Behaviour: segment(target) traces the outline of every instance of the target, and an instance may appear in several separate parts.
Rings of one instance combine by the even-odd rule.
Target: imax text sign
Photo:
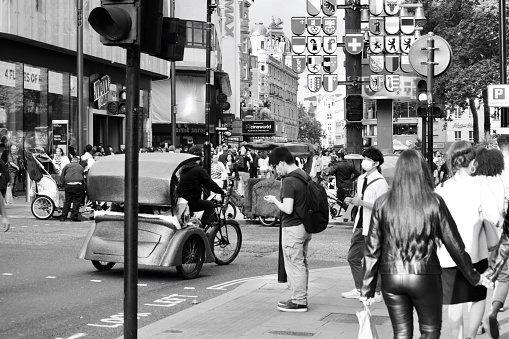
[[[488,85],[488,105],[491,107],[509,107],[509,84],[500,84],[496,85]]]

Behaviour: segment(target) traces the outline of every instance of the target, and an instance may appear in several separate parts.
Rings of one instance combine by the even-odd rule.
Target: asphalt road
[[[25,213],[16,213],[12,219],[12,231],[0,234],[0,338],[116,338],[123,335],[123,265],[117,264],[110,272],[97,272],[89,261],[75,259],[76,255],[92,222],[64,223],[54,220],[40,221]],[[178,276],[174,268],[140,267],[138,282],[138,324],[139,328],[233,289],[248,279],[277,279],[279,228],[256,225],[242,225],[243,237],[242,248],[238,258],[228,266],[205,264],[198,279],[184,281]],[[334,226],[320,234],[315,235],[310,245],[309,261],[310,269],[345,265],[351,230],[342,226]]]

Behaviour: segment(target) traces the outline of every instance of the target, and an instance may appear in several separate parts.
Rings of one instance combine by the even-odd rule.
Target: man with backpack
[[[354,289],[348,292],[342,293],[342,297],[359,299],[363,280],[363,267],[365,244],[365,236],[367,236],[372,212],[373,205],[376,199],[388,191],[388,185],[385,179],[379,171],[380,166],[383,164],[384,160],[383,154],[376,147],[369,147],[362,153],[363,159],[361,165],[365,173],[358,177],[355,197],[351,198],[349,197],[345,198],[345,203],[352,204],[359,208],[355,217],[352,239],[347,258],[350,266],[355,285]],[[381,302],[383,299],[381,294],[380,279],[378,279],[375,296],[375,302]]]
[[[310,179],[307,174],[295,164],[294,158],[290,151],[285,147],[277,147],[271,153],[269,160],[269,164],[274,167],[277,173],[283,177],[281,192],[281,202],[274,196],[266,196],[265,200],[269,203],[275,204],[281,212],[282,242],[284,260],[284,264],[292,294],[291,299],[279,302],[277,307],[280,311],[289,312],[307,312],[307,296],[309,273],[307,259],[308,246],[312,236],[306,230],[302,220],[299,216],[303,216],[307,213],[306,204],[307,181]]]

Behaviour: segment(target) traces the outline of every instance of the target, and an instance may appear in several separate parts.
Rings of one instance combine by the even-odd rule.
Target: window
[[[454,114],[454,119],[461,119],[461,117],[463,113],[461,109],[462,108],[456,107]],[[459,140],[461,139],[456,139]]]
[[[417,124],[394,124],[393,127],[393,135],[416,135],[417,133]]]
[[[455,141],[461,140],[461,131],[454,131],[454,135]]]
[[[473,131],[469,131],[468,134],[469,132],[469,141],[472,142],[474,141],[474,136]]]
[[[196,21],[186,20],[187,32],[187,38],[186,45],[199,48],[206,48],[206,28],[207,22]],[[212,41],[210,46],[215,46],[214,41]],[[212,32],[216,31],[215,30],[212,24]],[[214,37],[212,34],[212,40],[214,40]]]

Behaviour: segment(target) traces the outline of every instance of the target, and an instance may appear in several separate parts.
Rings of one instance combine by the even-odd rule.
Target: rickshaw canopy
[[[172,206],[172,202],[175,198],[174,195],[176,181],[171,182],[178,170],[184,165],[193,161],[200,160],[197,156],[184,153],[162,153],[139,153],[139,190],[138,198],[139,204],[145,205],[168,206]],[[121,154],[103,157],[90,168],[87,178],[87,193],[90,200],[94,201],[125,202],[125,191],[124,187],[125,177],[125,155]]]

